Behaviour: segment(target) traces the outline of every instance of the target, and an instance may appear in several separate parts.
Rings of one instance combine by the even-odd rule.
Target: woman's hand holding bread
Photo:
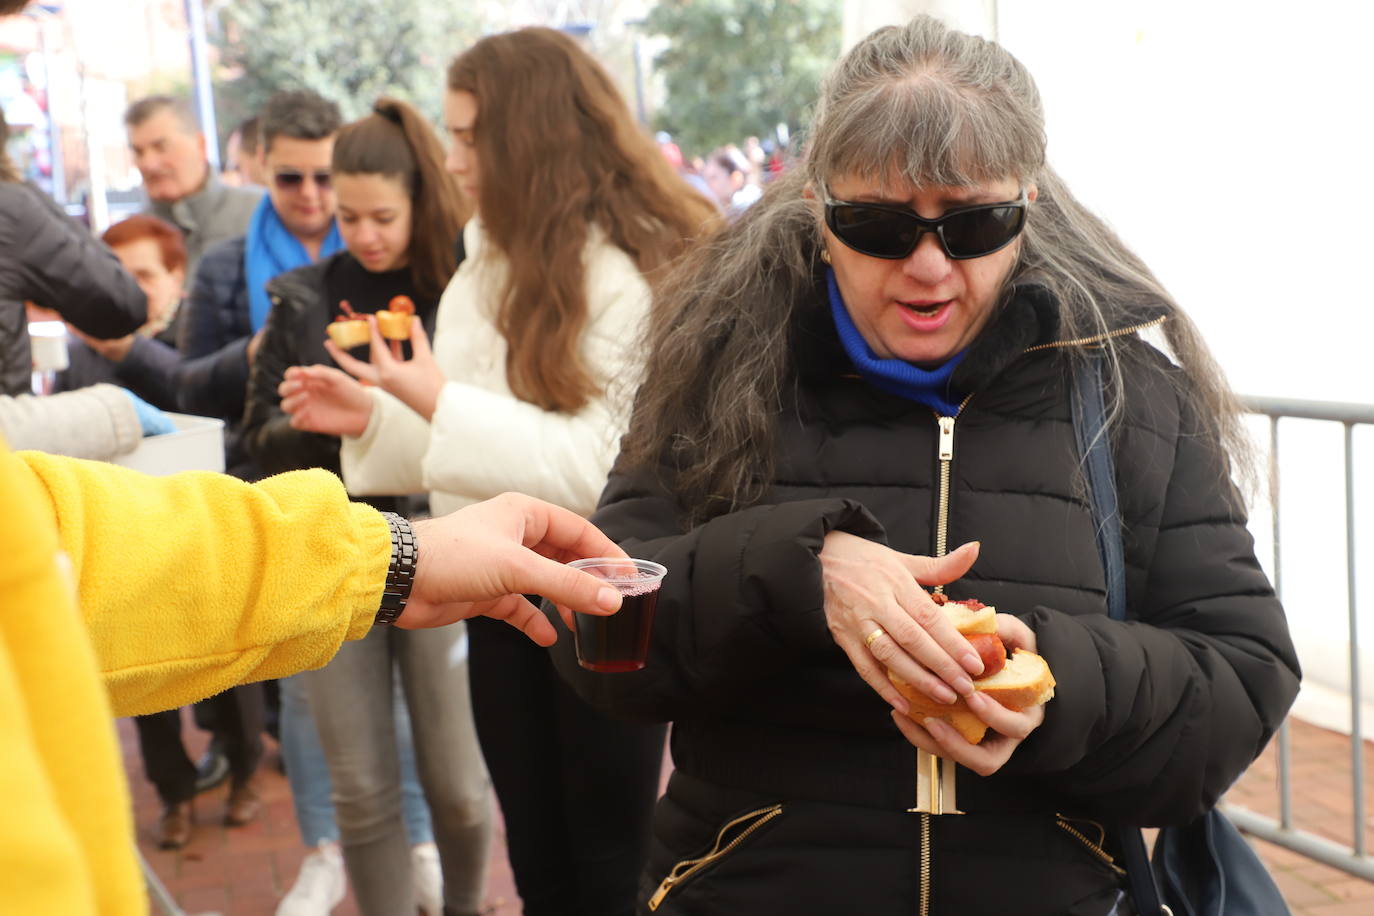
[[[933,754],[953,760],[986,777],[1004,765],[1017,745],[1043,722],[1044,704],[1054,695],[1055,681],[1046,662],[1036,652],[1036,633],[1013,615],[996,613],[994,609],[971,599],[962,602],[944,601],[943,608],[959,631],[974,644],[982,644],[986,659],[1002,654],[988,665],[984,675],[973,680],[975,692],[948,705],[918,690],[894,671],[888,676],[908,702],[907,710],[893,712],[894,722],[913,745]]]
[[[380,332],[375,316],[368,316],[371,346],[369,363],[354,358],[326,341],[326,348],[338,364],[347,372],[362,381],[377,385],[400,400],[427,420],[431,418],[445,380],[433,356],[427,335],[419,319],[411,316],[410,339],[413,356],[408,360],[398,358]]]
[[[881,544],[837,530],[827,535],[820,555],[827,622],[833,636],[863,679],[898,711],[909,708],[906,700],[887,676],[889,669],[934,698],[950,702],[973,691],[972,679],[984,669],[977,653],[922,586],[949,583],[965,574],[978,555],[977,543],[967,544],[939,559],[901,553]]]

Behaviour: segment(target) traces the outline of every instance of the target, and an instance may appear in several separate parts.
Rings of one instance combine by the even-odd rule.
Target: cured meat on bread
[[[334,344],[342,349],[349,349],[369,344],[371,337],[371,332],[365,319],[357,318],[351,318],[341,315],[326,327],[327,332]]]
[[[1045,703],[1054,696],[1055,681],[1046,661],[1038,654],[1022,649],[1016,649],[1008,660],[997,632],[995,608],[970,599],[960,602],[945,600],[943,609],[959,631],[975,646],[984,662],[984,674],[973,680],[974,688],[1010,709],[1017,710]],[[898,676],[888,672],[888,678],[909,703],[908,717],[916,721],[931,717],[947,720],[968,742],[976,744],[981,741],[987,730],[986,724],[971,712],[962,696],[952,704],[941,703],[921,692]]]
[[[370,344],[371,334],[367,321],[354,311],[346,299],[339,302],[340,314],[326,328],[329,338],[342,350]]]
[[[410,338],[412,319],[415,313],[414,303],[407,295],[397,295],[391,299],[387,309],[378,311],[375,315],[382,337],[391,340],[406,340]]]

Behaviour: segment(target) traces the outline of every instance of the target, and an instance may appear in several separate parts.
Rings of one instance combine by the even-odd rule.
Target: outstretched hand
[[[412,317],[411,332],[412,359],[401,360],[381,335],[375,317],[366,315],[372,340],[368,363],[358,360],[339,348],[330,340],[325,340],[325,347],[335,361],[352,376],[367,383],[377,385],[404,403],[427,420],[431,419],[444,382],[444,377],[435,360],[421,321],[418,317]]]
[[[293,428],[330,435],[360,437],[366,430],[373,407],[372,398],[361,384],[347,374],[332,367],[316,365],[305,367],[288,367],[278,388],[281,409],[288,415]]]
[[[542,646],[556,642],[554,625],[522,595],[535,594],[548,598],[558,606],[566,625],[572,626],[571,612],[605,615],[620,609],[620,594],[592,575],[565,565],[575,559],[595,557],[626,557],[622,550],[587,520],[568,510],[522,494],[507,493],[444,516],[413,523],[420,554],[410,600],[395,625],[406,628],[434,627],[481,615],[507,621]]]

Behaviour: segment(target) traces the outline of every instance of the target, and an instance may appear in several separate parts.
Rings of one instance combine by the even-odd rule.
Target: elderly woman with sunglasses
[[[1236,405],[1192,323],[1149,271],[1046,165],[1042,109],[1031,77],[1006,50],[923,17],[862,40],[827,78],[803,158],[736,224],[691,255],[662,286],[646,381],[595,522],[632,553],[667,565],[647,668],[606,676],[578,669],[567,645],[554,650],[561,672],[590,700],[619,715],[671,721],[675,770],[660,806],[639,905],[660,914],[801,912],[1091,914],[1128,913],[1111,826],[1185,823],[1212,805],[1261,750],[1294,699],[1299,672],[1281,608],[1256,560],[1231,470],[1246,461]],[[1111,619],[1069,402],[1073,367],[1096,355],[1104,366],[1107,431],[1117,464],[1129,623]],[[935,606],[927,587],[994,605],[1003,642],[1043,654],[1059,683],[1050,703],[1014,712],[971,691],[983,664]],[[886,677],[889,671],[946,703],[961,695],[990,730],[976,745],[936,718],[919,719]],[[1169,356],[1139,336],[1146,327],[1163,333]]]

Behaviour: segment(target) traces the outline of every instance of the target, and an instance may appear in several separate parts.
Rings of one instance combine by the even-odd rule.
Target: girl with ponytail
[[[465,628],[459,625],[424,632],[377,626],[365,639],[348,643],[327,667],[305,674],[310,704],[329,766],[343,858],[360,912],[379,916],[415,912],[417,902],[430,914],[479,912],[492,828],[488,777],[477,743],[469,697]],[[412,301],[417,325],[432,333],[439,297],[457,266],[456,244],[467,215],[461,194],[444,169],[444,153],[438,137],[418,111],[403,102],[383,98],[371,114],[340,129],[331,156],[338,222],[346,250],[318,263],[279,276],[267,286],[272,305],[251,376],[245,426],[251,449],[267,473],[318,466],[341,473],[339,436],[304,431],[285,410],[279,389],[291,368],[350,358],[326,343],[328,326],[340,313],[363,316],[389,310],[399,295]],[[443,880],[443,899],[419,899],[403,822],[392,685],[397,671],[412,721],[417,768],[430,811]],[[365,501],[384,510],[413,514],[405,486],[373,492]],[[365,366],[366,346],[354,349],[356,359]],[[400,355],[409,357],[411,343],[399,342]]]
[[[713,205],[680,179],[633,116],[606,71],[569,36],[543,27],[485,37],[455,59],[449,69],[444,114],[450,142],[447,165],[476,214],[463,231],[467,257],[442,297],[433,353],[394,361],[374,335],[373,366],[343,362],[346,371],[377,383],[371,389],[322,366],[293,371],[290,407],[301,427],[343,435],[344,478],[355,493],[383,492],[398,485],[427,487],[435,512],[450,510],[507,490],[530,493],[583,515],[593,510],[629,418],[630,401],[645,358],[637,340],[666,267],[718,221]],[[526,916],[626,916],[633,911],[636,877],[648,853],[649,824],[663,757],[664,727],[617,721],[575,696],[555,672],[547,651],[512,640],[513,628],[470,626],[473,702],[481,745],[502,809],[511,864]]]

